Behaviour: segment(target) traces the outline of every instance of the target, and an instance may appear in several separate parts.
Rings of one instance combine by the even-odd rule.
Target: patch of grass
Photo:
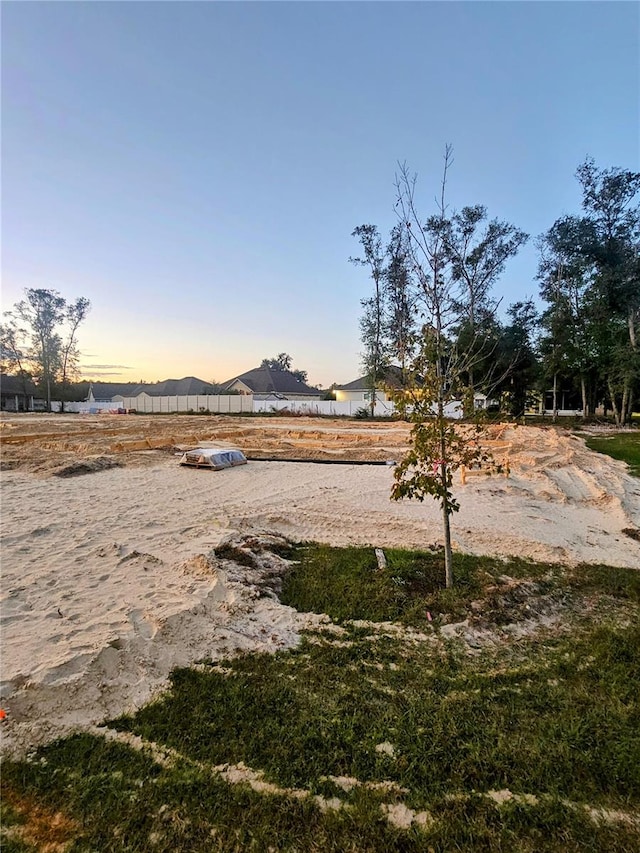
[[[568,580],[570,586],[583,592],[597,592],[634,602],[640,602],[640,571],[633,569],[592,564],[582,564],[569,571]]]
[[[471,602],[490,584],[504,576],[541,579],[558,569],[546,564],[538,564],[516,558],[508,560],[457,554],[455,560],[455,586],[451,589],[445,589],[443,552],[386,549],[387,569],[379,570],[373,548],[333,548],[329,546],[313,545],[297,550],[298,563],[284,578],[281,600],[302,612],[325,613],[338,622],[349,620],[396,621],[406,625],[423,626],[428,623],[427,611],[434,617],[445,614],[454,619],[464,619]]]
[[[331,591],[327,601],[345,623],[339,632],[328,627],[309,632],[299,647],[273,655],[251,654],[225,661],[223,667],[174,670],[168,693],[138,712],[110,722],[112,728],[166,748],[171,760],[160,764],[153,753],[91,735],[76,735],[39,750],[28,762],[5,761],[1,782],[11,821],[28,828],[10,837],[16,853],[34,836],[36,809],[19,810],[14,804],[35,803],[41,815],[65,812],[65,853],[144,851],[280,851],[398,853],[433,851],[609,851],[627,853],[640,849],[640,621],[629,617],[639,592],[634,572],[583,566],[566,574],[542,564],[473,558],[458,563],[459,591],[442,590],[439,554],[387,551],[387,572],[379,572],[371,549],[331,549],[315,546],[297,550],[301,563],[289,574],[296,597],[311,587],[314,607],[323,585]],[[472,656],[462,643],[442,640],[438,631],[415,632],[349,624],[354,615],[376,622],[397,613],[396,622],[414,624],[424,604],[462,608],[479,601],[500,611],[506,588],[546,589],[546,585],[568,597],[592,603],[585,617],[578,606],[571,612],[572,632],[543,630],[526,638],[488,645]],[[264,793],[227,781],[216,768],[245,764],[281,791]],[[423,825],[397,829],[384,816],[388,806],[428,813]],[[584,807],[621,810],[638,821],[592,819]],[[338,799],[341,809],[325,809],[315,795]],[[497,804],[488,793],[507,790],[517,795]],[[353,778],[359,783],[346,792],[335,779]],[[384,598],[398,588],[402,593],[386,603]],[[382,782],[395,784],[393,790],[374,787]],[[523,583],[504,582],[503,573]],[[607,600],[606,613],[596,602]]]
[[[587,446],[591,449],[627,463],[633,476],[640,477],[640,432],[625,432],[604,436],[590,436],[585,439]]]
[[[640,710],[634,701],[639,665],[640,629],[600,628],[576,643],[573,639],[537,648],[533,660],[503,668],[458,655],[437,655],[428,647],[408,650],[403,640],[352,638],[349,645],[307,643],[293,653],[244,657],[230,664],[233,676],[179,669],[173,676],[171,693],[131,718],[121,718],[114,725],[171,747],[193,759],[213,764],[241,761],[264,770],[271,780],[285,786],[313,788],[323,775],[354,776],[363,781],[387,778],[414,792],[417,806],[450,790],[500,788],[551,793],[575,799],[616,800],[619,795],[640,804]],[[388,741],[394,745],[396,760],[376,750],[376,745]]]

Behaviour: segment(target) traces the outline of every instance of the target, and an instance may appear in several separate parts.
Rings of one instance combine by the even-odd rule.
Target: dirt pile
[[[172,606],[163,615],[140,608],[131,609],[126,620],[113,619],[111,624],[88,616],[82,647],[74,646],[74,611],[57,608],[49,617],[59,622],[58,642],[64,647],[55,652],[56,637],[51,638],[48,662],[41,656],[39,667],[33,660],[31,672],[17,671],[9,656],[12,648],[5,649],[3,681],[0,691],[8,716],[3,727],[3,749],[20,754],[27,747],[44,743],[75,729],[81,729],[140,706],[166,685],[169,673],[177,666],[194,665],[200,660],[214,661],[240,651],[274,651],[297,644],[301,628],[321,625],[327,617],[299,613],[280,603],[274,591],[289,563],[277,553],[289,545],[279,536],[230,538],[225,553],[244,554],[247,558],[241,563],[211,554],[196,556],[178,566],[168,566],[156,556],[136,552],[123,556],[117,547],[104,550],[104,568],[119,564],[130,576],[153,572],[174,575],[174,585],[184,590],[183,607]]]

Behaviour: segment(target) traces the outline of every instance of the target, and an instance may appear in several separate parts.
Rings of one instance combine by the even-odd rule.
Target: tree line
[[[561,389],[571,389],[585,416],[593,415],[600,404],[613,413],[617,424],[624,425],[640,402],[640,354],[638,346],[640,319],[640,173],[618,168],[600,169],[588,158],[575,173],[582,191],[581,211],[561,217],[535,241],[539,258],[536,278],[542,307],[538,310],[532,298],[508,305],[501,320],[493,290],[509,262],[530,237],[514,225],[489,216],[485,205],[471,205],[450,213],[446,200],[446,177],[452,163],[452,149],[446,148],[442,188],[434,210],[425,216],[416,209],[416,177],[402,164],[396,177],[396,224],[384,242],[376,225],[364,224],[352,231],[360,244],[362,254],[349,260],[367,269],[373,284],[371,295],[363,300],[360,323],[363,367],[369,379],[373,412],[376,392],[392,362],[400,367],[402,385],[407,385],[427,335],[441,336],[451,359],[454,355],[466,392],[465,405],[470,415],[475,391],[499,400],[503,411],[515,417],[522,416],[533,394],[551,391],[553,412],[559,408]]]

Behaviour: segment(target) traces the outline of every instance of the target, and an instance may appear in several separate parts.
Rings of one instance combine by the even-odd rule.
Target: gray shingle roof
[[[399,366],[391,365],[385,369],[383,376],[379,378],[378,385],[385,384],[397,388],[402,387],[402,371]],[[336,386],[336,390],[350,391],[371,390],[371,374],[367,374],[347,384]]]
[[[117,395],[121,395],[124,397],[131,397],[136,396],[144,386],[139,383],[119,383],[99,382],[90,382],[87,391],[87,397],[90,389],[91,389],[94,399],[99,400],[110,400]]]
[[[144,390],[152,396],[170,396],[203,395],[216,393],[216,388],[210,383],[204,381],[193,376],[188,376],[181,379],[168,379],[150,386],[145,386]]]
[[[291,394],[317,396],[321,395],[321,391],[317,388],[308,385],[298,379],[288,370],[278,370],[266,367],[257,367],[222,383],[222,387],[227,390],[235,381],[240,381],[254,392],[259,394],[270,393]]]
[[[179,379],[169,379],[155,383],[117,383],[95,382],[91,383],[94,399],[101,399],[110,400],[116,395],[124,397],[135,397],[142,393],[155,397],[164,396],[181,396],[214,394],[218,391],[212,384],[192,376]]]
[[[37,395],[37,390],[33,382],[29,379],[24,379],[20,376],[16,376],[5,374],[0,374],[0,392],[4,395],[25,395],[32,396]]]

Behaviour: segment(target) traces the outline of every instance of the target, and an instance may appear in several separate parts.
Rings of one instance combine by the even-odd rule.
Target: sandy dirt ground
[[[434,502],[392,502],[389,497],[393,476],[392,465],[316,464],[318,460],[357,462],[398,460],[407,446],[409,427],[400,423],[366,424],[338,420],[167,416],[13,416],[2,417],[2,492],[1,703],[8,715],[2,726],[3,749],[19,750],[138,707],[164,687],[171,668],[244,650],[273,650],[295,644],[301,628],[318,620],[281,605],[274,595],[260,593],[253,571],[216,558],[212,549],[232,537],[272,534],[339,545],[427,547],[441,542],[439,509]],[[462,508],[453,518],[454,547],[461,551],[505,557],[512,555],[569,563],[586,561],[640,569],[640,542],[631,535],[640,526],[640,481],[629,476],[624,464],[588,450],[581,438],[554,428],[492,427],[489,445],[499,460],[508,455],[510,475],[471,475],[464,486],[456,475],[455,491]],[[178,450],[199,445],[238,447],[253,459],[245,466],[219,472],[180,467]]]

